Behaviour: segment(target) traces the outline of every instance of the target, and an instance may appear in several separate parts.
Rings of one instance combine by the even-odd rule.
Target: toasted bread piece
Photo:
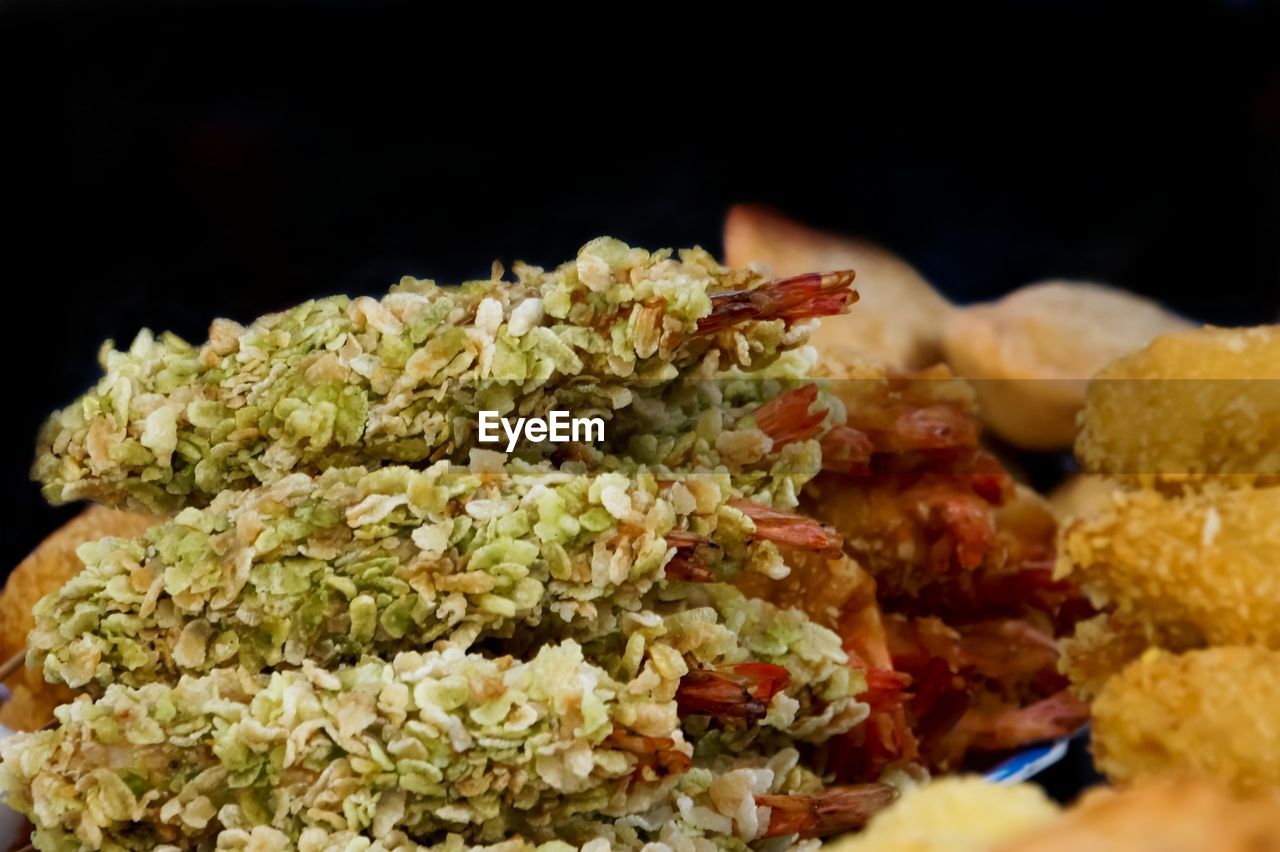
[[[860,300],[845,314],[824,319],[810,341],[823,356],[846,359],[856,355],[870,355],[897,369],[916,369],[937,363],[941,358],[941,335],[944,321],[954,308],[913,267],[884,247],[865,240],[832,235],[806,227],[769,208],[757,205],[736,205],[727,216],[724,235],[726,262],[733,267],[764,262],[778,277],[853,268]]]
[[[1104,285],[1081,282],[1049,281],[1026,286],[998,301],[966,308],[950,314],[943,336],[944,354],[958,374],[974,381],[985,422],[996,434],[1013,444],[1026,449],[1045,450],[1069,447],[1076,437],[1076,415],[1083,405],[1087,380],[1109,362],[1142,348],[1160,333],[1188,328],[1190,323],[1149,300]]]
[[[81,544],[108,536],[137,536],[156,522],[152,517],[95,506],[91,506],[48,537],[11,572],[0,596],[0,660],[6,660],[23,651],[28,634],[34,626],[32,610],[40,598],[56,590],[83,567],[75,551]],[[23,667],[11,677],[6,684],[12,691],[12,697],[0,706],[0,724],[16,730],[36,730],[52,719],[52,710],[72,697],[72,693],[64,687],[47,684],[39,672]]]

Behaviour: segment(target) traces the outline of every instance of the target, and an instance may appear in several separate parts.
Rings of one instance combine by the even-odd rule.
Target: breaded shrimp
[[[1179,651],[1214,644],[1260,644],[1280,650],[1280,487],[1227,489],[1213,483],[1202,490],[1173,495],[1151,490],[1116,493],[1107,511],[1073,522],[1064,532],[1058,559],[1057,577],[1075,580],[1098,607],[1111,609],[1120,620],[1140,628],[1151,643]]]
[[[1103,473],[1182,478],[1207,474],[1229,474],[1251,478],[1280,474],[1280,325],[1243,329],[1206,328],[1162,335],[1141,351],[1113,362],[1098,373],[1088,388],[1076,453],[1089,471]]]
[[[1153,648],[1109,680],[1093,705],[1093,748],[1097,766],[1116,783],[1148,777],[1181,774],[1213,778],[1241,792],[1260,791],[1280,786],[1280,652],[1252,646],[1225,646],[1177,654]]]

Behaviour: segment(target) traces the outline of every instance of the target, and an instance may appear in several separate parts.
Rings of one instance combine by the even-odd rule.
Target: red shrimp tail
[[[698,327],[698,335],[711,335],[748,321],[780,319],[789,322],[810,318],[837,314],[858,300],[858,293],[851,288],[856,274],[851,270],[828,273],[810,273],[775,281],[755,289],[725,292],[712,294],[712,312],[700,321]]]

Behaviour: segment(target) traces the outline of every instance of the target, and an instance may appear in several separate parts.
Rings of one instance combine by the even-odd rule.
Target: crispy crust
[[[1200,477],[1209,474],[1231,474],[1239,480],[1280,475],[1280,325],[1242,329],[1206,328],[1161,336],[1141,351],[1120,359],[1098,373],[1088,390],[1076,452],[1088,470],[1150,479]]]
[[[1258,647],[1224,646],[1180,654],[1151,649],[1110,680],[1094,703],[1093,750],[1098,767],[1114,781],[1126,782],[1146,777],[1185,774],[1212,778],[1242,792],[1263,791],[1280,785],[1280,652]]]
[[[95,506],[91,506],[48,537],[12,571],[0,596],[0,659],[9,659],[23,650],[28,634],[34,625],[32,610],[39,598],[56,590],[83,568],[75,550],[83,543],[109,536],[138,536],[156,521],[152,517]],[[46,724],[52,717],[52,709],[75,695],[63,687],[46,684],[38,671],[22,668],[5,683],[13,692],[12,698],[0,706],[0,724],[18,730],[33,730]]]
[[[1072,523],[1063,534],[1058,573],[1075,579],[1097,605],[1110,607],[1121,620],[1141,630],[1154,644],[1179,651],[1211,644],[1259,644],[1280,649],[1280,534],[1280,487],[1227,489],[1208,485],[1203,490],[1172,494],[1149,490],[1115,493],[1105,511]]]
[[[942,341],[947,359],[959,374],[974,380],[985,424],[1003,438],[1022,448],[1042,450],[1069,447],[1076,437],[1076,415],[1084,403],[1086,381],[1110,361],[1139,349],[1160,333],[1187,328],[1188,322],[1146,299],[1099,284],[1070,281],[1048,281],[1026,286],[998,301],[962,309],[948,318]]]

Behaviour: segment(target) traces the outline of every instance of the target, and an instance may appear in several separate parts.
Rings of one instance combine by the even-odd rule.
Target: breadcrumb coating
[[[1051,824],[1059,814],[1057,806],[1047,798],[1040,788],[1030,784],[996,785],[977,776],[954,776],[939,779],[906,791],[894,805],[874,817],[864,831],[829,844],[826,848],[832,852],[989,852],[1002,843]]]
[[[1177,654],[1153,648],[1108,681],[1093,705],[1093,749],[1097,766],[1113,781],[1126,782],[1147,777],[1186,774],[1215,779],[1242,793],[1280,787],[1280,652],[1254,646],[1223,646]]]
[[[104,375],[95,388],[51,418],[41,433],[33,474],[52,503],[87,499],[160,513],[209,502],[219,491],[275,481],[293,472],[315,472],[332,467],[432,460],[464,450],[475,438],[477,411],[542,415],[555,408],[603,418],[629,406],[637,390],[657,388],[683,375],[709,377],[732,367],[758,369],[806,341],[812,316],[839,312],[854,299],[851,273],[770,283],[761,273],[726,269],[701,249],[650,252],[600,237],[551,273],[517,263],[514,283],[496,278],[449,288],[407,277],[381,299],[339,296],[311,301],[243,326],[225,319],[213,322],[208,342],[198,348],[169,333],[156,337],[145,330],[124,352],[107,343],[101,356]]]
[[[153,517],[114,510],[99,506],[91,506],[55,531],[10,572],[0,597],[0,660],[7,660],[25,651],[27,638],[35,623],[33,609],[40,598],[55,591],[82,570],[83,566],[75,552],[80,545],[107,536],[139,536],[157,520]],[[0,724],[15,730],[34,730],[51,721],[54,707],[73,699],[74,693],[62,686],[46,683],[39,671],[22,667],[6,683],[13,695],[0,705]]]
[[[1225,488],[1207,485],[1203,490],[1170,495],[1153,489],[1115,493],[1107,510],[1070,524],[1062,538],[1056,574],[1076,581],[1100,608],[1110,608],[1123,622],[1138,627],[1152,643],[1180,651],[1209,644],[1257,644],[1280,649],[1280,488]]]
[[[1206,474],[1230,474],[1245,477],[1274,476],[1280,472],[1280,326],[1265,326],[1243,329],[1206,328],[1160,336],[1141,351],[1113,362],[1098,373],[1088,388],[1075,452],[1090,472],[1155,477],[1197,477]]]

